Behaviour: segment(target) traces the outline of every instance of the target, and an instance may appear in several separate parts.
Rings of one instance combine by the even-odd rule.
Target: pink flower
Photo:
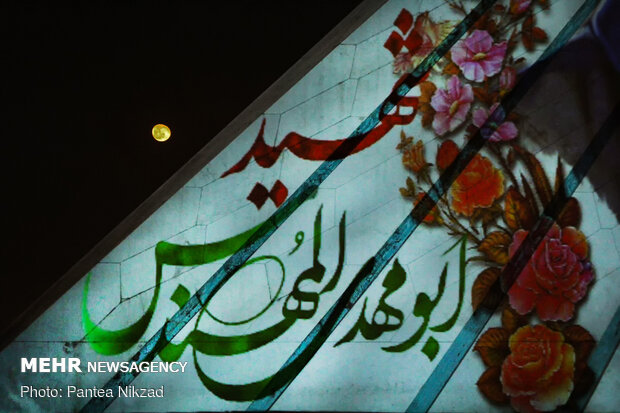
[[[507,121],[503,121],[504,115],[502,108],[497,112],[495,111],[500,104],[495,102],[489,111],[481,107],[473,112],[473,124],[477,127],[482,129],[481,132],[482,136],[492,142],[508,141],[516,138],[518,134],[518,130],[513,122]],[[495,114],[487,126],[482,128],[490,114],[495,112]]]
[[[465,119],[468,113],[474,97],[471,85],[462,85],[457,76],[453,76],[448,80],[446,89],[438,89],[434,94],[431,100],[431,105],[436,112],[432,124],[433,128],[438,135],[444,135],[446,132],[455,130]]]
[[[515,15],[516,15],[520,14],[524,12],[528,9],[530,5],[532,0],[511,0],[510,5],[510,12]]]
[[[499,80],[500,86],[500,93],[503,95],[513,89],[516,82],[517,75],[516,71],[513,67],[507,66],[502,70]]]
[[[452,59],[461,69],[465,78],[471,81],[482,82],[487,77],[493,76],[500,72],[508,44],[505,42],[493,45],[493,40],[487,31],[475,30],[465,39],[458,42],[452,50]]]

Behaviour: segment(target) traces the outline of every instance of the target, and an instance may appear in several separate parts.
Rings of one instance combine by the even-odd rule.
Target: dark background
[[[1,7],[2,37],[1,43],[3,112],[1,161],[2,169],[2,246],[0,314],[0,332],[145,199],[362,1],[358,0],[290,1],[190,1],[137,3],[75,2],[69,6],[58,3],[19,2]],[[151,127],[158,122],[169,125],[174,136],[162,144],[151,138]]]

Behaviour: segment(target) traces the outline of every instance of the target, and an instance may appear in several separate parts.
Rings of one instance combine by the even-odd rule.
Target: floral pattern
[[[479,107],[473,114],[473,124],[480,129],[484,127],[490,113],[492,116],[491,123],[488,130],[482,130],[481,132],[485,138],[492,142],[509,141],[516,138],[518,134],[518,130],[514,123],[510,121],[501,122],[498,126],[496,118],[501,118],[501,116],[494,116],[499,105],[500,104],[496,103],[488,110]]]
[[[415,22],[414,29],[420,36],[422,38],[422,42],[415,55],[418,57],[424,57],[434,49],[450,32],[453,28],[454,24],[448,21],[437,23],[433,22],[429,15],[429,12],[424,12],[417,17]]]
[[[493,40],[488,32],[480,30],[476,30],[464,40],[458,41],[452,51],[452,59],[459,67],[462,71],[465,78],[470,81],[481,82],[487,78],[498,74],[502,68],[502,64],[506,53],[507,43],[503,42],[497,44],[493,44]]]
[[[395,58],[393,65],[393,74],[401,75],[409,71],[413,68],[412,54],[408,52],[400,52]]]
[[[575,350],[570,344],[565,343],[563,334],[542,325],[532,326],[528,325],[520,328],[510,336],[509,341],[510,354],[506,358],[502,364],[500,377],[504,393],[508,395],[514,408],[519,412],[550,411],[566,403],[574,386]]]
[[[404,166],[416,174],[421,172],[427,167],[431,165],[426,162],[424,155],[424,146],[421,140],[411,145],[404,151],[403,156],[402,162]]]
[[[499,102],[515,87],[525,59],[512,57],[519,42],[530,52],[537,43],[547,42],[547,34],[536,24],[534,8],[549,9],[545,0],[511,0],[498,5],[479,19],[464,39],[458,41],[443,62],[437,65],[421,85],[417,109],[421,116],[421,125],[439,138],[434,166],[426,162],[423,143],[402,131],[398,150],[402,152],[402,166],[417,179],[407,178],[405,187],[400,188],[401,195],[417,205],[427,191],[459,156],[458,138],[466,141],[478,132],[486,141],[485,146],[475,154],[423,222],[456,237],[466,237],[480,255],[468,259],[484,267],[474,281],[471,291],[472,307],[491,306],[502,313],[502,327],[490,327],[480,337],[475,347],[486,367],[477,384],[479,391],[492,403],[509,404],[518,412],[553,411],[588,389],[592,376],[586,361],[596,342],[587,330],[574,322],[577,306],[585,300],[595,278],[595,270],[589,259],[589,244],[580,229],[581,208],[576,198],[569,198],[552,227],[514,280],[502,273],[536,223],[542,210],[563,187],[564,169],[562,160],[558,159],[554,184],[538,159],[519,141],[533,131],[521,125],[521,116],[514,110],[507,114]],[[423,13],[425,25],[418,25],[418,36],[433,38],[436,28],[428,13]],[[410,56],[397,57],[393,66],[412,68]],[[465,15],[469,12],[459,0],[448,0],[449,6]],[[508,301],[501,305],[503,294],[508,294]]]
[[[452,186],[450,192],[452,199],[452,208],[456,212],[469,217],[473,215],[474,211],[479,208],[489,208],[496,200],[500,198],[504,191],[504,180],[502,172],[494,167],[489,159],[477,153],[472,160],[458,177]]]
[[[588,244],[582,232],[573,227],[566,227],[562,229],[555,223],[535,252],[517,280],[508,293],[511,305],[518,313],[523,315],[531,312],[535,307],[540,320],[567,321],[573,317],[575,304],[586,296],[588,286],[592,281],[594,277],[592,266],[587,259],[588,253]],[[520,230],[513,235],[513,241],[510,246],[510,257],[514,254],[527,235],[528,231]]]
[[[436,91],[431,100],[431,105],[436,113],[432,124],[433,128],[438,135],[443,135],[447,132],[451,132],[464,122],[469,112],[470,107],[474,97],[471,85],[462,85],[457,76],[453,76],[448,80],[446,89],[440,89]]]

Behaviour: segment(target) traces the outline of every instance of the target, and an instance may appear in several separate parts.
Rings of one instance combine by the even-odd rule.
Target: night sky
[[[3,213],[1,331],[122,220],[351,11],[361,0],[296,2],[290,1],[248,1],[104,2],[42,3],[24,1],[2,6],[3,128],[2,151]],[[161,144],[152,139],[151,129],[157,122],[170,126],[173,138]]]

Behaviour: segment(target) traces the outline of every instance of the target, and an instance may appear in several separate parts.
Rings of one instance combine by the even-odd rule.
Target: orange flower
[[[431,211],[424,217],[423,222],[427,224],[431,224],[435,222],[441,222],[441,219],[439,211],[436,205],[431,209]],[[425,192],[421,192],[416,195],[416,199],[414,201],[414,207],[423,199],[426,194]]]
[[[550,411],[566,403],[574,387],[573,381],[575,368],[575,352],[573,347],[565,341],[562,333],[550,329],[544,325],[528,326],[520,327],[509,339],[509,347],[511,352],[502,364],[500,380],[502,385],[502,391],[511,398],[511,404],[518,412]]]
[[[452,208],[457,212],[469,217],[473,214],[476,208],[483,208],[490,207],[496,199],[502,195],[504,190],[504,178],[500,170],[496,169],[492,164],[489,159],[477,153],[464,170],[455,181],[451,187],[452,203]]]
[[[431,164],[426,162],[424,155],[424,143],[420,140],[404,151],[402,161],[403,165],[415,173],[419,173]]]

